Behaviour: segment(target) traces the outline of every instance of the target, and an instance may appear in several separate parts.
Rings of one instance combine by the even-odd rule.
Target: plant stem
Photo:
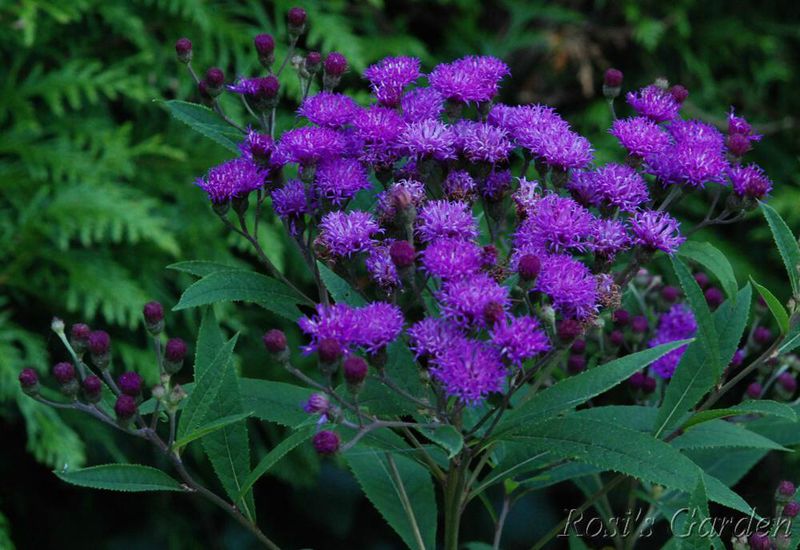
[[[451,460],[444,488],[444,511],[445,531],[444,550],[458,550],[458,542],[460,525],[464,480],[463,466],[459,461],[459,457]]]
[[[494,550],[499,550],[504,524],[510,509],[510,504],[511,502],[510,495],[506,494],[504,497],[503,503],[500,515],[496,523],[495,532],[492,548]]]

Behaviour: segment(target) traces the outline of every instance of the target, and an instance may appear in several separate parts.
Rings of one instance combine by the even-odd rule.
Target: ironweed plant
[[[163,306],[151,301],[142,312],[162,381],[145,395],[141,375],[131,371],[114,376],[109,334],[78,323],[68,329],[56,318],[52,327],[72,357],[52,367],[62,398],[27,368],[18,378],[27,395],[53,407],[78,410],[150,444],[165,456],[172,473],[145,465],[109,464],[56,474],[79,486],[126,491],[174,491],[198,495],[223,509],[268,548],[280,547],[258,527],[252,486],[293,448],[310,443],[319,454],[347,466],[378,511],[408,547],[458,549],[461,516],[472,503],[485,506],[496,527],[490,546],[499,549],[510,508],[525,495],[570,480],[586,494],[586,501],[531,546],[535,550],[578,530],[569,519],[595,508],[616,548],[633,548],[657,521],[667,520],[679,547],[722,547],[721,533],[709,527],[709,501],[761,520],[753,530],[726,534],[737,548],[795,547],[799,536],[791,521],[800,509],[792,482],[781,482],[766,520],[730,488],[769,451],[786,449],[770,436],[795,420],[797,358],[790,353],[800,344],[800,247],[784,221],[764,202],[773,185],[762,169],[744,159],[759,139],[745,119],[730,110],[726,135],[708,123],[680,116],[687,89],[661,80],[625,95],[625,106],[615,104],[623,85],[623,73],[610,68],[602,86],[610,108],[610,129],[627,157],[621,163],[595,164],[592,145],[549,106],[495,103],[501,81],[511,77],[503,60],[473,55],[435,66],[427,75],[416,57],[388,57],[363,71],[373,99],[367,106],[336,90],[349,66],[343,54],[299,50],[307,24],[303,8],[288,12],[289,55],[276,61],[274,37],[262,33],[253,43],[264,74],[228,82],[220,68],[209,68],[201,78],[192,66],[193,44],[186,37],[176,41],[177,58],[196,82],[200,103],[166,101],[173,116],[236,154],[195,182],[207,194],[214,217],[255,249],[264,273],[194,259],[175,266],[198,277],[173,309],[199,308],[223,301],[248,301],[297,323],[306,341],[295,351],[282,331],[264,326],[266,355],[297,378],[297,385],[238,377],[231,360],[239,334],[227,339],[207,306],[195,346],[193,384],[174,383],[189,351],[182,339],[166,339]],[[688,239],[698,228],[735,223],[757,208],[764,215],[787,269],[793,295],[786,306],[753,279],[741,287],[727,258],[710,244]],[[280,218],[315,286],[290,280],[273,262],[257,227],[268,215]],[[248,418],[288,426],[290,434],[254,466],[249,455]],[[276,114],[282,81],[297,78],[304,96],[291,127],[278,128]],[[225,492],[215,493],[189,471],[184,450],[200,442]],[[620,526],[608,496],[613,490],[650,506],[645,516]],[[705,218],[684,228],[670,212],[688,194],[708,201]],[[226,115],[220,97],[234,95],[251,118],[241,122]],[[314,372],[297,364],[300,354],[317,358]],[[714,459],[723,450],[733,458],[726,464]]]

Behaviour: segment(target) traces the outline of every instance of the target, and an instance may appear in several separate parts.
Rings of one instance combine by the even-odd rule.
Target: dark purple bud
[[[637,389],[642,389],[646,376],[643,372],[636,372],[628,379],[628,383],[632,388]]]
[[[626,310],[620,309],[613,312],[612,319],[614,324],[619,327],[623,327],[627,325],[630,321],[630,313]]]
[[[711,309],[715,309],[721,305],[724,301],[724,296],[723,292],[719,289],[715,287],[710,287],[705,290],[704,295],[706,300],[708,304]]]
[[[65,362],[60,362],[55,365],[52,370],[53,375],[60,384],[66,384],[74,380],[76,375],[74,367],[71,363]]]
[[[143,314],[145,321],[146,328],[151,334],[156,335],[162,333],[164,326],[164,312],[163,307],[157,300],[146,303],[143,309]]]
[[[770,539],[767,533],[756,532],[758,533],[753,533],[748,537],[748,541],[749,547],[753,550],[770,550],[772,546]]]
[[[343,361],[343,367],[344,377],[348,384],[352,386],[358,386],[364,382],[368,372],[368,364],[363,358],[356,356],[351,356]]]
[[[763,326],[759,326],[754,330],[753,334],[753,338],[756,343],[763,346],[771,342],[773,337],[771,330],[768,328]]]
[[[731,368],[737,368],[742,365],[745,355],[744,349],[740,349],[742,348],[736,350],[731,360],[730,365]]]
[[[137,372],[125,372],[118,377],[117,382],[119,388],[122,393],[134,397],[140,395],[143,382],[142,378]]]
[[[280,84],[278,78],[273,75],[269,75],[258,80],[258,90],[256,95],[260,98],[267,99],[274,99],[278,95]]]
[[[776,493],[776,496],[785,497],[793,497],[796,491],[796,487],[792,481],[784,480],[779,483]]]
[[[197,85],[198,93],[201,99],[205,101],[209,101],[213,99],[214,95],[209,91],[209,85],[205,80],[201,80]]]
[[[582,355],[570,355],[567,361],[567,369],[568,373],[573,374],[577,374],[583,372],[586,368],[586,358]]]
[[[324,456],[335,454],[339,449],[340,443],[340,438],[335,432],[327,430],[323,430],[314,435],[312,443],[317,453]]]
[[[184,37],[177,40],[175,44],[175,49],[177,56],[178,60],[183,63],[189,63],[192,58],[192,42],[187,38]]]
[[[746,393],[747,396],[753,399],[759,399],[761,395],[763,389],[761,384],[757,382],[754,382],[747,386]]]
[[[673,303],[677,301],[680,296],[680,290],[673,286],[667,286],[662,287],[661,294],[662,299],[668,303]]]
[[[556,330],[559,339],[566,343],[567,342],[571,342],[584,331],[581,325],[577,320],[571,319],[565,319],[558,322]]]
[[[751,140],[745,134],[735,133],[729,135],[726,139],[726,145],[731,154],[737,157],[743,157],[752,147]]]
[[[102,369],[107,368],[110,357],[110,337],[106,331],[98,330],[90,333],[88,340],[88,348],[90,352],[92,361],[97,367]]]
[[[586,349],[586,339],[576,339],[573,343],[570,349],[572,353],[577,354],[582,354]]]
[[[790,501],[785,505],[781,514],[785,517],[793,518],[797,516],[800,511],[800,502],[794,501]]]
[[[33,395],[37,394],[39,389],[39,377],[36,371],[31,368],[25,368],[20,373],[18,377],[19,382],[22,389],[26,394]]]
[[[168,340],[165,349],[164,369],[166,373],[172,375],[180,371],[182,367],[184,359],[187,353],[187,345],[181,338],[172,338]]]
[[[615,68],[610,68],[605,72],[604,79],[604,85],[613,88],[619,88],[622,84],[624,75],[621,71]]]
[[[82,355],[86,351],[88,343],[88,338],[91,331],[90,327],[83,323],[72,324],[70,332],[70,344],[77,355]]]
[[[304,411],[310,414],[325,414],[328,410],[330,404],[327,395],[320,393],[313,393],[303,407]]]
[[[306,55],[305,62],[305,67],[307,71],[311,74],[315,74],[319,69],[321,65],[322,61],[322,57],[320,53],[315,51],[311,51]]]
[[[709,285],[710,281],[708,275],[703,272],[699,272],[694,274],[694,278],[697,283],[702,289],[704,289]]]
[[[287,350],[287,340],[284,332],[278,329],[271,329],[264,334],[262,338],[265,347],[270,353],[277,354],[281,353]]]
[[[325,60],[324,65],[325,73],[330,76],[339,77],[347,70],[348,66],[346,58],[341,54],[337,52],[330,52]]]
[[[492,267],[496,265],[498,256],[498,251],[496,246],[490,244],[483,247],[481,254],[481,262],[482,266],[487,267]]]
[[[296,27],[300,27],[304,26],[306,22],[307,16],[306,10],[300,7],[292,7],[287,14],[287,20],[290,26]]]
[[[640,315],[638,316],[634,316],[631,320],[631,329],[633,333],[638,334],[642,334],[646,333],[649,327],[649,323],[646,316]]]
[[[137,406],[136,399],[129,395],[123,394],[118,397],[114,406],[114,409],[118,420],[122,422],[127,421],[135,415],[137,410]]]
[[[541,270],[541,261],[536,255],[527,254],[521,257],[518,264],[518,271],[520,278],[524,281],[534,281],[538,276]]]
[[[797,381],[793,375],[789,372],[785,372],[778,376],[778,382],[780,385],[787,393],[792,394],[797,390]]]
[[[321,362],[329,364],[334,363],[342,354],[342,348],[338,340],[331,338],[325,338],[318,343],[318,354]]]
[[[269,34],[258,34],[254,39],[254,45],[256,50],[259,55],[263,57],[268,56],[274,54],[275,46],[275,42],[273,37]]]
[[[642,391],[646,393],[651,393],[656,390],[657,383],[655,378],[649,376],[645,376],[642,383]]]
[[[610,343],[614,347],[618,347],[622,346],[625,340],[625,337],[623,332],[619,330],[615,330],[610,333],[609,338]]]
[[[683,86],[679,84],[675,84],[668,90],[677,103],[682,103],[688,98],[689,94],[688,90]]]
[[[208,69],[206,73],[205,79],[208,84],[211,88],[219,89],[224,83],[225,78],[224,73],[219,67],[213,67]]]
[[[414,247],[407,241],[399,240],[391,243],[389,250],[390,258],[397,268],[403,269],[412,266],[414,262],[416,253]]]
[[[93,403],[99,402],[102,395],[102,389],[103,385],[99,377],[93,375],[89,375],[83,380],[82,385],[84,396],[88,402]]]
[[[494,301],[487,303],[483,310],[483,317],[487,325],[491,327],[504,320],[506,315],[505,310],[499,302]]]

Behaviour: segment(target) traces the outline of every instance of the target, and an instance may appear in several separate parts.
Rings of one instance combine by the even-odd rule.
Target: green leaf
[[[742,403],[731,408],[715,409],[707,410],[694,414],[684,425],[684,429],[712,420],[720,418],[751,414],[760,414],[768,416],[775,416],[789,420],[793,422],[797,421],[797,416],[795,412],[792,408],[785,404],[769,400],[751,400]]]
[[[727,448],[744,448],[777,450],[788,451],[788,449],[765,437],[736,424],[724,420],[718,419],[694,426],[675,439],[671,443],[675,448],[682,449]]]
[[[312,393],[310,389],[286,383],[257,379],[243,379],[240,387],[241,391],[244,409],[254,411],[254,416],[263,420],[277,423],[284,426],[293,427],[301,424],[308,419],[308,414],[303,411],[302,407]]]
[[[698,449],[684,451],[685,454],[708,474],[713,476],[730,488],[739,482],[749,470],[757,464],[769,451],[761,449],[756,450],[750,449],[746,450],[734,449],[721,452],[717,449]]]
[[[162,471],[148,466],[129,464],[107,464],[73,471],[61,472],[54,472],[59,478],[66,482],[77,486],[117,491],[130,492],[159,491],[184,491],[180,483]]]
[[[223,146],[234,153],[240,154],[238,144],[244,137],[242,133],[228,124],[213,111],[204,106],[179,100],[156,100],[156,102],[162,104],[170,113],[173,117],[187,125],[197,132]]]
[[[668,444],[647,434],[574,415],[569,415],[529,426],[515,435],[515,439],[529,444],[533,450],[548,451],[555,456],[595,466],[604,470],[611,470],[674,489],[689,492],[693,490],[698,475],[702,470],[679,451]],[[716,502],[745,513],[750,513],[750,507],[737,495],[713,477],[703,474],[707,485],[710,498]]]
[[[798,272],[798,266],[800,266],[800,247],[797,240],[786,223],[777,212],[772,207],[767,204],[762,202],[760,205],[763,213],[770,227],[774,239],[785,266],[791,283],[792,293],[795,295],[800,295],[800,275]]]
[[[704,337],[708,331],[700,335],[685,351],[667,388],[664,399],[659,411],[654,430],[657,437],[677,426],[684,416],[719,380],[719,369],[711,365],[707,353],[707,347],[712,346],[717,347],[720,360],[728,364],[736,350],[748,320],[752,295],[752,288],[748,284],[740,290],[736,301],[726,300],[713,315],[715,331],[720,336],[711,344],[707,344]]]
[[[678,540],[678,549],[683,550],[708,550],[711,540],[715,535],[711,526],[705,520],[709,519],[708,500],[705,484],[702,476],[698,476],[697,484],[690,497],[687,509],[687,513],[683,513],[678,516],[671,526]],[[711,529],[711,533],[706,533],[700,526],[706,529]]]
[[[403,455],[385,452],[359,445],[343,456],[365,494],[388,523],[398,534],[409,548],[417,550],[427,549],[436,550],[437,507],[432,480],[427,469]]]
[[[174,448],[181,448],[189,443],[204,437],[230,425],[252,416],[253,412],[234,414],[217,419],[199,428],[177,440],[174,444]]]
[[[301,313],[295,304],[313,305],[281,282],[258,273],[242,270],[227,270],[214,272],[193,283],[183,293],[178,304],[172,309],[176,311],[211,304],[223,301],[242,301],[255,303],[264,308],[295,322]]]
[[[569,462],[565,464],[559,464],[534,476],[526,479],[520,482],[526,489],[539,490],[562,482],[571,480],[585,476],[599,473],[601,471],[596,466],[581,463]]]
[[[498,425],[493,437],[500,438],[513,433],[528,424],[571,409],[604,392],[630,377],[634,373],[642,369],[669,352],[690,342],[686,340],[664,344],[622,357],[564,380],[540,392],[521,406],[508,412]]]
[[[735,299],[738,290],[738,286],[732,266],[724,254],[708,242],[686,241],[678,251],[679,255],[692,260],[700,264],[715,275],[723,288],[729,299]]]
[[[788,353],[800,346],[800,323],[790,328],[790,329],[778,351],[779,354],[783,354]]]
[[[309,439],[314,432],[314,427],[305,427],[293,433],[278,444],[265,455],[243,482],[238,496],[234,499],[236,503],[251,489],[253,485],[288,453],[295,448]]]
[[[367,304],[366,300],[346,281],[327,267],[324,263],[317,261],[317,265],[322,279],[325,285],[335,302],[340,303],[344,303],[354,307],[361,307]]]
[[[238,267],[211,261],[201,260],[195,260],[191,261],[184,261],[171,264],[166,268],[176,271],[183,272],[200,277],[204,277],[216,272],[243,269]]]
[[[789,329],[789,317],[785,308],[771,292],[765,287],[756,282],[751,276],[750,280],[766,303],[778,324],[782,334],[786,334]]]
[[[453,458],[463,449],[464,441],[463,437],[460,431],[449,425],[444,424],[440,427],[432,428],[421,428],[419,431],[432,441],[448,452],[448,458]]]
[[[720,375],[724,367],[721,363],[716,327],[712,319],[711,312],[702,290],[684,263],[674,255],[671,259],[673,268],[695,316],[698,327],[698,341],[702,341],[706,354],[706,359],[712,367],[716,375]]]

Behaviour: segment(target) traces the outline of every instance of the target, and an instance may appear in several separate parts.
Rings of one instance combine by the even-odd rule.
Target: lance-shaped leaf
[[[58,477],[64,481],[77,486],[125,492],[163,491],[184,491],[180,483],[162,471],[148,466],[129,464],[108,464],[71,471],[55,472]]]
[[[791,285],[792,291],[794,295],[800,295],[800,275],[798,272],[798,266],[800,266],[800,247],[796,238],[792,233],[787,224],[775,210],[767,204],[762,202],[760,205],[763,213],[770,227],[773,237],[778,249],[787,271]]]
[[[238,144],[244,137],[242,133],[227,123],[212,110],[202,105],[179,100],[156,100],[166,108],[173,117],[182,122],[198,133],[216,142],[235,154],[240,154]]]
[[[190,433],[185,435],[174,443],[173,447],[178,449],[185,446],[194,441],[198,440],[219,430],[227,427],[231,425],[244,420],[253,414],[252,412],[240,413],[226,416],[210,422],[196,429]]]
[[[782,334],[786,334],[789,329],[789,315],[784,307],[771,291],[758,283],[751,277],[750,280],[766,303],[772,314],[779,326]]]
[[[678,249],[678,254],[683,257],[690,259],[700,264],[716,276],[729,299],[735,299],[738,287],[732,266],[723,253],[708,242],[687,241]]]

